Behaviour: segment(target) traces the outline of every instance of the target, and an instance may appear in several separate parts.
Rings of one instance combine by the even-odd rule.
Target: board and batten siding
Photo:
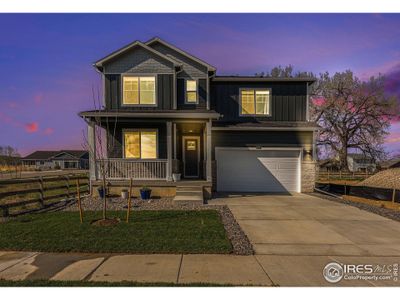
[[[254,147],[258,146],[265,147],[305,147],[312,151],[313,139],[313,131],[291,131],[288,128],[288,131],[214,131],[212,133],[212,156],[215,160],[215,147]]]
[[[306,121],[307,91],[307,83],[291,82],[280,83],[272,82],[215,82],[211,81],[210,86],[210,107],[223,115],[220,121],[228,121],[247,122],[257,120],[282,121]],[[264,88],[271,89],[271,116],[257,117],[250,116],[248,117],[240,116],[240,98],[239,91],[245,88]]]
[[[177,78],[177,108],[180,109],[200,109],[205,110],[207,107],[207,79],[205,78],[199,79],[197,80],[198,88],[198,103],[196,104],[189,104],[185,103],[185,90],[186,92],[185,83],[186,79],[181,78]]]
[[[122,80],[120,74],[106,74],[104,83],[105,85],[105,103],[107,109],[116,110],[116,109],[121,110],[156,110],[163,109],[168,110],[173,109],[173,74],[154,74],[156,77],[156,100],[157,106],[146,107],[136,106],[122,106]]]

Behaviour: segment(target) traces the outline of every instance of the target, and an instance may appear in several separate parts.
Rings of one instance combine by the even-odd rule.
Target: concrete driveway
[[[257,259],[269,275],[274,283],[286,286],[301,285],[327,285],[322,275],[322,270],[327,263],[335,261],[344,264],[391,264],[400,263],[400,223],[353,207],[312,196],[303,194],[292,195],[259,195],[237,196],[232,195],[211,200],[209,204],[227,204],[254,247]],[[352,281],[346,282],[342,280],[339,285],[400,285],[399,281]]]

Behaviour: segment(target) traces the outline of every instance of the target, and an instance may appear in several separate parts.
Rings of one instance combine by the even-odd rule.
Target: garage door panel
[[[229,149],[218,149],[217,154],[217,191],[248,192],[285,192],[298,191],[299,161],[299,151],[255,150],[243,149],[245,150]]]

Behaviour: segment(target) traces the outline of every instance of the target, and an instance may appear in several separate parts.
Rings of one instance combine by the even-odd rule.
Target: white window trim
[[[157,107],[158,105],[157,90],[157,83],[158,85],[157,79],[157,75],[155,74],[138,74],[129,73],[125,74],[121,74],[121,89],[120,87],[121,93],[121,98],[120,103],[121,101],[121,107]],[[138,77],[139,79],[138,89],[139,97],[139,103],[140,101],[140,77],[154,77],[155,81],[155,103],[153,104],[125,104],[124,101],[124,77]]]
[[[270,88],[254,88],[251,87],[247,88],[240,88],[239,91],[239,116],[242,117],[271,117],[272,109],[272,89]],[[242,114],[242,91],[244,91],[245,90],[253,90],[255,94],[256,91],[269,91],[269,104],[268,102],[269,109],[269,113],[267,114]],[[256,108],[256,97],[254,97],[255,105],[255,110]]]
[[[199,79],[192,79],[189,78],[185,79],[184,89],[185,97],[185,104],[191,105],[195,105],[199,104]],[[187,99],[187,81],[195,81],[196,83],[196,102],[188,102]]]
[[[136,128],[132,129],[123,129],[122,132],[122,155],[124,159],[131,160],[150,160],[159,159],[159,132],[158,128]],[[141,157],[141,137],[140,132],[142,132],[143,131],[155,131],[156,133],[156,158],[150,159],[146,158],[144,159],[140,157],[141,158],[127,158],[125,154],[125,133],[134,132],[139,132],[140,144],[140,150],[139,152]]]

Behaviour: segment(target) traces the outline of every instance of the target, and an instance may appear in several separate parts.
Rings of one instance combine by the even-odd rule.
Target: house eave
[[[163,54],[157,51],[143,43],[139,41],[135,41],[115,51],[108,55],[93,63],[94,67],[101,72],[103,72],[103,67],[104,63],[110,60],[119,55],[120,55],[134,47],[138,46],[143,48],[147,50],[160,57],[169,62],[175,67],[181,68],[181,65],[176,63],[176,62]]]
[[[249,127],[245,126],[239,127],[241,126],[229,127],[223,127],[213,126],[212,129],[214,131],[315,131],[319,130],[319,127],[289,127],[291,126],[285,127],[273,127],[269,126],[263,127]]]
[[[150,45],[156,42],[160,43],[167,47],[168,47],[181,54],[193,60],[202,65],[207,67],[208,71],[216,72],[216,68],[215,67],[196,57],[177,47],[170,44],[158,37],[155,37],[149,40],[150,41],[145,42],[146,45]]]
[[[212,78],[212,82],[298,82],[313,83],[317,80],[314,78],[292,78],[290,77],[282,78],[262,77],[250,76],[216,76]]]
[[[80,112],[78,115],[83,118],[134,118],[141,119],[139,118],[148,119],[218,119],[220,116],[220,114],[216,112],[189,112],[185,111],[177,112],[126,112],[117,111],[119,112],[101,111],[94,112],[92,111],[87,111],[85,112]]]

